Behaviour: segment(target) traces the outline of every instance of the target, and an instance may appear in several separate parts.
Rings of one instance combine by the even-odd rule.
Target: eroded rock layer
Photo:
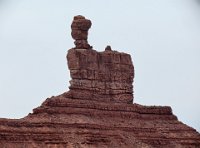
[[[84,100],[68,98],[67,99],[64,94],[56,97],[49,98],[39,107],[33,110],[33,112],[26,117],[18,120],[0,119],[0,145],[6,148],[37,147],[53,147],[57,148],[74,147],[86,148],[91,147],[113,147],[117,148],[126,147],[160,147],[186,147],[199,147],[200,143],[200,135],[193,129],[177,120],[177,117],[173,115],[170,107],[152,106],[144,106],[136,104],[108,103],[88,100]]]
[[[72,79],[70,82],[70,90],[67,95],[72,98],[86,99],[90,99],[98,101],[110,102],[133,103],[133,84],[132,86],[134,75],[134,68],[132,63],[131,56],[128,54],[110,50],[106,50],[103,52],[98,52],[94,50],[80,49],[69,49],[67,56],[68,65],[70,73]]]

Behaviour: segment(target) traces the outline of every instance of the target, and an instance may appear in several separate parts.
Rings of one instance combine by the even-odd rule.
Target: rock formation
[[[91,50],[83,49],[69,49],[67,57],[68,65],[72,79],[70,82],[71,86],[70,85],[70,90],[67,94],[68,97],[80,99],[87,99],[106,102],[115,102],[128,103],[132,103],[133,99],[133,84],[132,86],[134,75],[134,68],[131,59],[131,55],[124,53],[120,53],[116,51],[112,51],[111,48],[102,52],[98,52],[92,49]]]
[[[87,32],[91,25],[90,21],[81,16],[76,16],[72,24],[72,33],[76,47],[69,50],[67,56],[68,65],[72,79],[70,82],[70,90],[60,95],[46,99],[41,106],[36,108],[27,116],[21,119],[0,119],[0,147],[5,148],[34,148],[38,147],[61,148],[86,148],[90,147],[127,148],[131,147],[144,148],[142,147],[151,148],[159,147],[166,148],[184,147],[196,148],[200,147],[200,134],[194,129],[180,122],[175,115],[173,115],[171,107],[165,106],[145,106],[134,103],[132,105],[133,97],[133,88],[134,68],[129,54],[113,51],[109,45],[103,52],[98,52],[91,48],[87,42]],[[84,40],[80,45],[75,43],[80,40]],[[77,32],[79,39],[73,31]],[[75,21],[80,22],[73,25]]]
[[[90,20],[84,19],[86,18],[80,15],[76,16],[75,16],[73,21],[71,25],[72,33],[71,31],[72,38],[75,40],[74,45],[75,43],[75,48],[78,49],[88,49],[92,48],[88,43],[87,38],[88,40],[88,31],[92,24]]]

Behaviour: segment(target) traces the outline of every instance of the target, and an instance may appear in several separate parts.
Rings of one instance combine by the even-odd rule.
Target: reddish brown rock
[[[117,52],[118,51],[112,51],[109,46],[109,49],[102,52],[98,52],[94,50],[76,49],[69,49],[67,57],[68,65],[72,79],[70,82],[70,91],[66,94],[72,98],[81,99],[89,99],[99,101],[109,102],[132,103],[133,101],[133,84],[132,86],[134,75],[134,67],[131,60],[131,56],[129,54]]]
[[[36,148],[40,147],[57,148],[88,148],[92,147],[107,148],[130,148],[134,147],[139,148],[187,148],[200,148],[200,134],[194,129],[180,122],[175,115],[173,115],[171,107],[165,106],[144,106],[135,103],[131,104],[133,97],[133,88],[134,68],[129,54],[112,51],[111,47],[107,46],[104,52],[98,52],[94,50],[80,49],[69,49],[67,57],[68,65],[72,79],[70,82],[70,91],[55,97],[47,98],[42,105],[32,110],[34,112],[21,119],[0,119],[0,148]],[[79,20],[80,16],[74,18]]]
[[[73,21],[71,25],[72,33],[71,31],[72,38],[75,40],[74,45],[75,43],[75,48],[80,49],[88,49],[92,48],[88,43],[87,38],[88,40],[88,31],[92,24],[91,21],[80,15],[76,16],[75,16]]]
[[[178,147],[176,148],[183,147],[198,148],[200,144],[200,134],[190,127],[178,121],[176,116],[173,115],[170,107],[152,106],[144,106],[136,104],[130,104],[105,102],[101,102],[90,100],[86,100],[67,98],[62,94],[60,96],[49,98],[39,107],[33,110],[33,112],[26,117],[18,120],[4,119],[0,119],[0,146],[8,148],[35,147],[53,147],[57,148],[74,147],[110,147],[122,148],[133,147],[143,147],[152,148],[159,147],[169,148]]]

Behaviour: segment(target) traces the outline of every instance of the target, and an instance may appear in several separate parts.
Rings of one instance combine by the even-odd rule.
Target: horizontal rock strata
[[[144,106],[136,104],[109,103],[87,100],[83,100],[68,98],[67,99],[64,94],[56,97],[49,98],[39,107],[33,110],[33,112],[26,117],[18,120],[0,119],[0,145],[4,145],[6,147],[21,147],[22,145],[28,147],[44,147],[48,146],[57,147],[123,147],[130,147],[134,146],[139,147],[196,147],[200,146],[200,136],[196,131],[177,120],[177,117],[173,115],[170,107],[154,106]]]
[[[90,99],[98,101],[110,102],[133,103],[133,84],[132,86],[134,75],[134,67],[132,63],[131,56],[128,54],[110,50],[106,50],[103,52],[98,52],[94,50],[80,49],[69,49],[67,56],[68,65],[70,73],[72,79],[70,82],[70,90],[67,95],[73,98],[86,99]]]
[[[69,50],[67,56],[68,65],[71,77],[69,91],[55,97],[47,98],[40,106],[36,108],[27,116],[21,119],[0,119],[0,148],[99,148],[181,148],[200,148],[200,134],[194,129],[180,122],[172,112],[171,107],[165,106],[145,106],[133,103],[133,92],[134,68],[130,54],[114,51],[108,45],[103,52],[97,52],[87,43],[88,31],[91,26],[91,21],[82,16],[75,16],[71,26],[72,30],[71,34],[75,42],[75,47]]]

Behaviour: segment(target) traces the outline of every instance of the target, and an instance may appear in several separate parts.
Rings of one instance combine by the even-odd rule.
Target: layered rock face
[[[90,99],[98,101],[110,102],[133,103],[133,84],[132,86],[134,75],[134,67],[132,63],[131,57],[129,54],[117,52],[118,51],[112,51],[111,47],[107,46],[103,52],[98,52],[95,50],[91,49],[87,41],[88,35],[88,31],[91,26],[91,21],[82,16],[78,15],[80,16],[75,16],[71,26],[72,30],[72,38],[76,40],[75,43],[76,47],[69,50],[67,56],[68,66],[72,80],[70,82],[71,86],[69,87],[70,91],[66,94],[68,98],[69,97],[79,99]]]
[[[98,52],[94,50],[80,49],[69,49],[67,57],[68,62],[68,66],[70,70],[70,74],[72,78],[70,82],[71,86],[70,85],[70,90],[68,93],[68,97],[80,99],[90,99],[98,101],[110,102],[132,103],[133,99],[133,84],[132,86],[134,75],[134,68],[131,59],[131,55],[124,53],[120,53],[116,51],[106,50],[102,52]]]
[[[0,148],[38,148],[42,147],[53,148],[92,148],[96,147],[103,148],[130,148],[134,147],[139,148],[187,148],[200,148],[200,134],[194,129],[180,122],[175,115],[173,115],[171,107],[165,106],[145,106],[134,103],[130,104],[133,100],[133,88],[134,68],[129,54],[112,51],[111,47],[107,46],[104,52],[98,52],[90,48],[87,42],[87,46],[81,44],[81,48],[76,47],[69,50],[67,55],[68,65],[72,79],[70,82],[70,90],[60,95],[46,99],[41,106],[36,108],[27,116],[21,119],[0,119]],[[81,16],[77,16],[74,20],[81,18],[81,22],[86,19]],[[82,24],[78,27],[82,28]]]
[[[39,147],[60,148],[88,148],[92,147],[93,148],[97,147],[102,148],[130,148],[134,147],[139,148],[183,148],[199,148],[200,144],[200,134],[190,127],[178,121],[176,116],[173,115],[170,107],[152,106],[144,106],[136,104],[112,103],[68,98],[67,99],[64,94],[46,99],[41,106],[33,110],[33,113],[22,119],[15,120],[7,119],[0,119],[0,147],[5,148],[35,148]]]

